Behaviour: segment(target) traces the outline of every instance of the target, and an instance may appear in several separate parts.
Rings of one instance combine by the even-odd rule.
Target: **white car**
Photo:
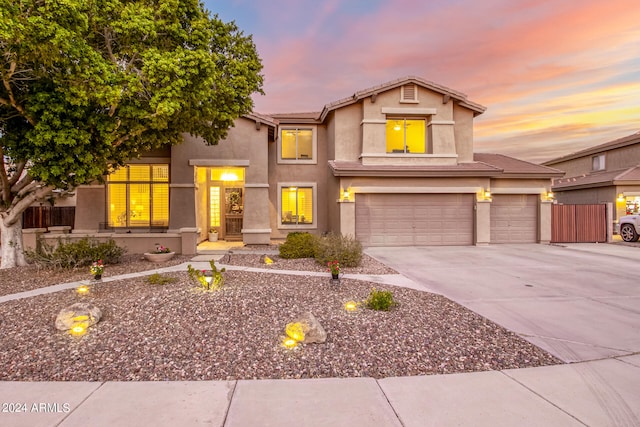
[[[639,240],[640,234],[640,213],[635,215],[630,215],[624,216],[619,219],[619,233],[622,238],[625,242],[635,242]]]

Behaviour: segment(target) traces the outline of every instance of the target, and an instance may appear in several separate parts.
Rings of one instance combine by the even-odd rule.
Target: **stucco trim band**
[[[250,166],[250,160],[234,159],[190,159],[188,162],[189,166],[226,166],[230,167],[233,166],[242,167],[246,167]]]

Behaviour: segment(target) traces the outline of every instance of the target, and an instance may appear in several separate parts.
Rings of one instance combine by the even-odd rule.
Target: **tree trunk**
[[[18,266],[25,266],[27,263],[24,255],[22,233],[22,219],[21,217],[11,225],[6,225],[5,223],[6,217],[2,216],[0,220],[1,246],[1,259],[0,269],[12,268]]]

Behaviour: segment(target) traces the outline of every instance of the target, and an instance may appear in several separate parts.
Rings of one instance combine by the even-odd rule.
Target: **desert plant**
[[[294,258],[310,258],[314,256],[314,249],[316,237],[308,232],[292,232],[287,235],[286,241],[279,246],[279,253],[281,258],[291,259]]]
[[[103,264],[115,264],[119,262],[121,257],[126,251],[124,248],[118,246],[115,241],[111,239],[105,243],[94,239],[84,238],[74,242],[67,240],[58,239],[57,245],[51,245],[42,240],[37,250],[33,251],[24,251],[27,258],[38,266],[52,268],[73,268],[90,266],[97,260],[102,260]]]
[[[148,284],[155,285],[163,285],[176,282],[178,280],[174,277],[170,277],[162,275],[158,273],[155,273],[147,277],[146,281]]]
[[[394,299],[391,291],[380,291],[373,288],[369,295],[369,296],[365,302],[366,307],[373,310],[384,311],[388,311],[393,307],[397,305],[397,303]]]
[[[214,260],[210,260],[211,272],[204,270],[200,270],[194,269],[190,263],[187,267],[188,274],[191,280],[200,285],[204,290],[211,291],[221,288],[224,284],[224,278],[223,273],[227,270],[224,268],[218,270]]]
[[[314,240],[314,257],[317,262],[323,265],[327,265],[330,262],[337,260],[341,266],[348,267],[355,267],[360,265],[362,258],[362,246],[360,242],[351,236],[346,236],[336,233],[330,233]]]

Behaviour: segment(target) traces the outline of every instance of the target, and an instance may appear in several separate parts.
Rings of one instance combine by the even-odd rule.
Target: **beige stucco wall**
[[[454,129],[455,145],[456,154],[458,155],[458,162],[468,162],[473,161],[473,122],[474,116],[472,111],[456,104],[453,108],[453,120],[455,123]]]
[[[277,145],[281,142],[270,143],[268,149],[268,163],[269,167],[268,174],[268,198],[269,202],[268,211],[269,222],[271,230],[271,239],[284,239],[288,233],[294,231],[304,231],[316,234],[320,234],[328,230],[328,216],[329,206],[328,185],[327,181],[329,177],[327,141],[327,131],[324,125],[315,126],[317,134],[317,164],[277,164]],[[316,213],[314,223],[310,225],[288,226],[281,226],[281,214],[277,205],[279,185],[284,183],[291,184],[315,184],[317,197],[315,201]],[[310,125],[300,124],[302,128]],[[287,126],[297,126],[294,124],[287,124]]]
[[[245,168],[245,208],[243,214],[243,229],[252,243],[268,243],[270,236],[268,200],[266,200],[268,192],[268,127],[262,123],[258,128],[255,121],[244,118],[236,120],[235,126],[229,130],[228,137],[213,146],[209,146],[200,138],[185,135],[185,142],[172,148],[171,175],[171,203],[170,230],[185,227],[200,227],[200,239],[204,240],[207,236],[206,215],[197,215],[196,210],[202,211],[206,206],[206,199],[196,201],[198,193],[202,199],[202,193],[195,184],[195,167],[241,166]]]
[[[472,160],[472,149],[473,115],[471,111],[465,115],[462,107],[456,106],[460,111],[454,112],[454,103],[450,100],[445,103],[442,94],[428,90],[418,86],[418,102],[400,102],[401,91],[400,87],[377,94],[374,102],[371,96],[349,107],[358,106],[362,109],[362,164],[428,164],[451,165],[456,164],[460,160],[457,154],[458,147],[463,150],[465,161]],[[436,113],[428,115],[426,124],[427,152],[431,155],[395,156],[386,154],[386,132],[385,121],[388,116],[403,116],[402,109],[407,111],[407,116],[411,116],[411,109],[432,109]],[[389,108],[400,109],[398,113],[385,113]],[[460,118],[460,125],[454,120]]]
[[[361,103],[356,103],[334,111],[328,118],[326,129],[327,129],[327,140],[335,141],[335,145],[331,144],[327,146],[329,159],[357,161],[362,151],[363,126],[361,126],[362,118],[362,108]],[[371,101],[363,100],[365,104]]]
[[[640,143],[637,144],[594,154],[590,154],[580,158],[547,164],[551,167],[559,169],[566,172],[565,177],[571,177],[591,173],[592,171],[592,158],[597,155],[601,154],[605,154],[605,170],[611,171],[628,168],[636,166],[640,163]]]
[[[106,223],[106,194],[105,185],[95,185],[81,186],[76,189],[76,204],[74,230],[78,230],[82,232],[97,232],[100,227],[100,223]]]

